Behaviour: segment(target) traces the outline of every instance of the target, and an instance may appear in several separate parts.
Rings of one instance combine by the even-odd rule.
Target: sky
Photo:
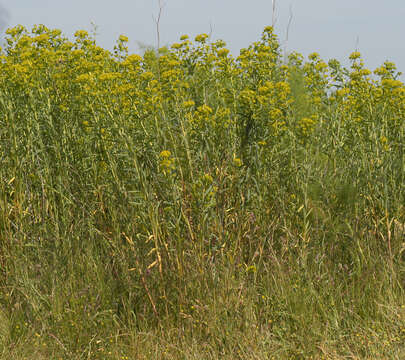
[[[286,51],[297,51],[305,55],[317,51],[325,61],[334,57],[347,66],[349,54],[356,50],[360,51],[367,67],[373,70],[387,60],[394,62],[400,71],[405,72],[405,0],[276,0],[276,20],[275,29],[279,39]],[[142,45],[156,46],[157,42],[155,21],[159,12],[159,0],[0,0],[0,29],[3,38],[5,28],[21,24],[30,29],[35,24],[43,24],[51,28],[60,28],[67,37],[72,38],[75,31],[81,29],[89,30],[93,28],[92,23],[97,26],[97,41],[99,45],[111,50],[120,34],[128,35],[130,52],[142,53]],[[265,26],[272,24],[272,0],[161,0],[163,7],[159,25],[161,46],[175,43],[183,33],[193,36],[202,33],[211,33],[211,40],[223,39],[234,55],[239,55],[239,50],[258,40]],[[286,36],[289,20],[291,20],[287,41]],[[400,80],[405,80],[404,74]]]

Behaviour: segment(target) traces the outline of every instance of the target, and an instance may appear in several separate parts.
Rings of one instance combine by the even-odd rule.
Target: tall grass
[[[307,62],[298,54],[291,54],[287,66],[281,62],[278,42],[269,26],[260,39],[234,59],[219,41],[208,45],[205,34],[199,35],[194,43],[185,38],[157,56],[150,50],[143,57],[126,54],[126,37],[119,38],[114,55],[100,48],[81,30],[72,44],[57,31],[38,26],[30,33],[21,26],[8,30],[8,44],[1,57],[0,94],[0,355],[5,359],[403,359],[405,355],[404,249],[405,227],[404,129],[405,87],[396,80],[395,65],[387,62],[371,76],[356,52],[351,57],[352,69],[344,69],[334,60],[326,64],[314,53]]]

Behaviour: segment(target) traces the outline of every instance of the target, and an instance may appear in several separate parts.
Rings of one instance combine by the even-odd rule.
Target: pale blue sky
[[[381,64],[387,59],[396,63],[399,69],[405,72],[405,0],[278,0],[276,12],[276,31],[283,43],[285,38],[290,6],[293,14],[287,46],[287,50],[296,50],[306,55],[314,51],[319,52],[323,59],[336,58],[346,64],[348,55],[357,47],[366,60],[366,65],[373,69]],[[158,0],[4,0],[0,0],[0,25],[5,22],[8,27],[20,24],[30,27],[34,24],[42,23],[52,28],[60,28],[69,38],[78,29],[91,29],[92,20],[98,27],[98,42],[102,46],[111,50],[120,33],[127,35],[130,40],[130,51],[139,52],[138,42],[150,45],[156,45],[156,32],[152,15],[158,16]],[[163,11],[160,25],[161,45],[175,43],[182,34],[196,35],[203,32],[209,33],[212,26],[212,39],[224,39],[234,55],[238,54],[240,49],[259,39],[262,29],[272,21],[271,0],[164,0],[165,6]],[[4,9],[9,13],[6,17]]]

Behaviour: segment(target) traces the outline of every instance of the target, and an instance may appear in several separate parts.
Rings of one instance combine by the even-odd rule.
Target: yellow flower
[[[142,61],[142,57],[139,55],[135,54],[132,54],[127,56],[126,61],[130,62],[131,63],[138,63]]]
[[[152,72],[145,72],[140,76],[145,80],[151,80],[154,76]]]
[[[121,77],[121,75],[120,73],[112,72],[110,73],[104,73],[99,76],[99,80],[102,81],[108,81],[113,80],[117,78]]]
[[[193,107],[195,104],[196,103],[192,100],[188,100],[188,101],[183,102],[183,107],[187,108],[189,107]]]
[[[47,40],[48,42],[49,38],[48,34],[42,34],[37,36],[32,40],[35,42],[39,44],[44,44]]]
[[[340,97],[344,97],[346,95],[350,92],[350,89],[348,88],[341,88],[343,89],[339,89],[336,91],[336,95]]]
[[[167,71],[166,71],[161,74],[161,78],[164,79],[168,79],[170,82],[170,78],[172,78],[176,76],[177,74],[178,73],[174,70],[169,70]]]
[[[380,141],[384,150],[384,151],[388,151],[389,150],[389,146],[387,137],[383,136],[381,136],[380,139]]]
[[[82,57],[84,54],[84,50],[82,49],[76,49],[72,51],[71,54],[72,55],[75,57]]]
[[[371,73],[372,72],[368,69],[361,69],[360,72],[361,75],[366,76],[370,75]]]
[[[246,89],[241,91],[239,96],[240,98],[241,103],[246,104],[251,104],[255,102],[255,100],[256,96],[254,91],[249,89]]]
[[[211,175],[207,173],[202,176],[202,181],[207,184],[211,184],[213,181],[213,179]]]
[[[75,80],[75,82],[82,83],[88,82],[91,78],[90,74],[86,73],[88,74],[82,74],[77,76]]]
[[[316,123],[316,121],[312,118],[304,117],[299,121],[298,125],[303,135],[305,135],[309,134],[312,130]]]
[[[174,169],[174,160],[171,156],[171,152],[167,150],[163,150],[159,155],[161,159],[160,162],[160,168],[165,175],[169,175]]]
[[[169,60],[167,63],[168,66],[174,67],[180,65],[179,61],[175,60]]]
[[[258,88],[258,92],[261,94],[265,94],[269,92],[270,89],[266,86],[262,86]]]
[[[208,35],[204,33],[202,34],[200,34],[195,37],[195,40],[196,42],[205,43],[205,42],[208,37]]]
[[[319,58],[319,54],[315,52],[313,53],[312,53],[307,57],[311,60],[314,61],[318,59]]]
[[[361,56],[360,52],[356,51],[354,52],[352,52],[349,57],[350,60],[355,60],[361,57]]]
[[[218,56],[222,57],[226,57],[228,55],[229,51],[228,49],[224,48],[220,49],[217,52]]]
[[[383,80],[382,81],[382,86],[388,88],[393,88],[402,86],[404,84],[399,80],[389,79],[385,79]]]
[[[237,167],[241,167],[243,164],[242,160],[239,158],[235,156],[235,155],[234,153],[233,164]]]
[[[10,37],[15,37],[19,35],[23,32],[27,30],[26,29],[25,27],[21,25],[17,25],[16,27],[10,28],[6,30],[6,34],[12,36]]]
[[[79,39],[83,39],[87,37],[88,37],[88,32],[84,30],[79,30],[75,32],[74,36]]]
[[[119,37],[119,41],[122,42],[127,42],[129,41],[128,37],[124,35],[120,35]]]
[[[273,26],[267,26],[264,28],[264,32],[267,33],[272,33],[273,31]]]
[[[213,110],[209,106],[204,104],[204,105],[198,107],[197,110],[200,114],[202,114],[206,115],[211,114]]]
[[[374,74],[381,76],[389,74],[388,70],[384,67],[382,66],[378,68],[377,67],[374,71]]]
[[[158,155],[162,158],[169,158],[171,156],[171,152],[167,150],[164,150]]]

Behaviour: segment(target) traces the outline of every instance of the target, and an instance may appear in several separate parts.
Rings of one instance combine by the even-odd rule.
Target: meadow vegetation
[[[169,48],[146,51],[142,56],[128,53],[126,36],[120,36],[113,52],[102,49],[86,31],[77,31],[72,42],[60,32],[38,24],[31,31],[19,26],[9,29],[0,58],[0,358],[5,359],[405,359],[405,91],[394,64],[388,61],[373,71],[366,69],[358,51],[350,55],[351,67],[345,68],[337,60],[323,61],[316,52],[307,59],[295,52],[284,58],[272,27],[265,28],[260,39],[233,57],[222,40],[211,42],[205,33],[191,41],[186,35]]]

